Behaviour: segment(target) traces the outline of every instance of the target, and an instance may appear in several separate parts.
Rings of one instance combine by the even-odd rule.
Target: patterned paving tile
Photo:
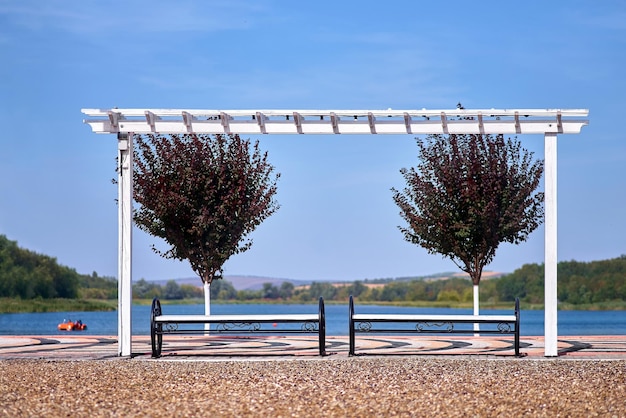
[[[293,358],[318,357],[317,337],[307,336],[235,337],[213,336],[165,336],[163,342],[163,358],[198,360],[208,359],[267,358],[289,357]],[[477,337],[471,336],[466,337],[356,336],[356,353],[363,356],[382,355],[445,355],[450,356],[469,355],[503,357],[515,357],[512,338]],[[119,358],[117,337],[97,336],[0,336],[0,360],[21,359],[77,360]],[[563,336],[558,339],[559,358],[626,359],[626,336]],[[521,352],[525,357],[536,358],[544,357],[544,337],[521,337]],[[348,336],[329,336],[326,342],[327,357],[348,357]],[[151,359],[150,337],[136,335],[133,339],[133,358]]]

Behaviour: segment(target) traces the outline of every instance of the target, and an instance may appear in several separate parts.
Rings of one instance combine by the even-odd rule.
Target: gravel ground
[[[389,416],[460,417],[523,416],[568,417],[626,417],[626,361],[539,359],[511,359],[400,357],[357,357],[345,359],[323,359],[248,361],[177,361],[124,359],[88,361],[0,360],[0,417],[120,417],[139,416],[152,417],[215,416],[322,417],[345,416],[356,417]]]

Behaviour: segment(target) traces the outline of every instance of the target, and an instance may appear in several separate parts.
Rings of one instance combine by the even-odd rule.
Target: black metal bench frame
[[[519,299],[515,299],[515,311],[513,315],[426,315],[416,314],[412,315],[380,314],[355,314],[353,295],[349,300],[349,355],[355,356],[355,333],[384,333],[388,334],[403,333],[428,334],[469,334],[474,333],[485,334],[514,335],[515,356],[520,357],[520,318]],[[497,329],[491,329],[476,331],[469,329],[455,329],[454,324],[472,324],[470,323],[491,324],[496,324]],[[414,324],[413,328],[393,329],[383,329],[375,328],[373,324],[378,323],[399,323]]]
[[[279,314],[257,315],[163,315],[160,302],[158,298],[153,299],[151,311],[150,329],[152,353],[153,358],[161,357],[163,334],[203,334],[208,331],[202,329],[179,329],[180,324],[217,324],[216,330],[210,330],[210,334],[240,334],[244,333],[265,334],[317,333],[319,338],[319,355],[323,357],[326,353],[325,349],[326,331],[324,301],[320,296],[318,314]],[[263,324],[275,324],[277,323],[297,323],[302,325],[300,329],[281,329],[263,328]]]

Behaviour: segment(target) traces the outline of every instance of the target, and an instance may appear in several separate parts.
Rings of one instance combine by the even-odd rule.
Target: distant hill
[[[289,279],[247,275],[225,275],[224,280],[231,282],[233,286],[236,290],[257,290],[262,289],[264,283],[270,283],[275,286],[279,287],[284,282],[289,282],[297,286],[311,285],[311,281],[297,280]],[[174,279],[180,285],[184,284],[193,285],[198,287],[202,287],[202,283],[199,277],[195,277],[191,278],[186,278]],[[159,281],[154,281],[154,283],[164,286],[168,280],[161,280]]]
[[[297,280],[281,278],[275,278],[258,276],[236,275],[227,275],[223,278],[232,283],[236,290],[258,290],[263,288],[263,283],[270,283],[275,286],[279,287],[284,282],[290,282],[296,286],[310,285],[312,281]]]
[[[284,282],[290,282],[296,287],[309,285],[314,281],[308,280],[299,280],[249,275],[227,275],[223,278],[231,283],[236,290],[258,290],[262,289],[264,283],[270,283],[278,288]],[[470,277],[465,273],[460,273],[446,272],[425,276],[405,277],[378,279],[371,279],[361,280],[362,282],[371,283],[387,283],[395,281],[427,280],[443,280],[454,277]],[[187,278],[174,279],[180,285],[184,284],[202,287],[201,280],[197,277]],[[484,271],[482,277],[483,279],[487,279],[499,277],[508,273]],[[154,281],[154,283],[164,286],[168,280]],[[337,282],[338,283],[350,283],[356,280]]]

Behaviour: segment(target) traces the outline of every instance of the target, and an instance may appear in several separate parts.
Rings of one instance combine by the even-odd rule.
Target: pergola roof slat
[[[382,134],[451,134],[460,133],[487,134],[540,134],[549,133],[570,134],[579,133],[582,127],[588,124],[588,120],[579,118],[588,116],[588,109],[508,109],[394,110],[214,110],[168,109],[83,109],[82,112],[92,118],[84,120],[97,133],[135,133],[139,134],[155,132],[178,134],[188,133],[211,134],[227,133],[248,134]]]

